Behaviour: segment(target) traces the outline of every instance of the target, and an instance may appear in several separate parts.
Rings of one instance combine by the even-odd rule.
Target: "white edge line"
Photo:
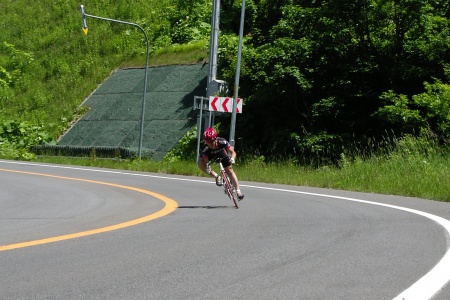
[[[404,211],[425,217],[434,221],[443,227],[447,232],[447,248],[446,252],[439,262],[426,274],[416,282],[392,300],[416,300],[432,299],[450,280],[450,248],[449,250],[450,244],[450,221],[441,217],[428,213],[404,207],[352,198],[330,195],[298,191],[283,189],[263,187],[253,186],[246,186],[251,188],[271,190],[291,193],[295,193],[315,196],[331,198],[368,204],[380,206]]]
[[[450,280],[450,249],[450,241],[449,238],[447,240],[447,248],[446,252],[442,258],[429,272],[408,288],[392,300],[416,300],[430,299],[438,293]],[[404,207],[386,204],[346,197],[315,193],[276,188],[265,187],[246,185],[241,185],[249,188],[260,189],[299,194],[331,198],[355,202],[386,207],[403,211],[419,215],[434,221],[443,227],[447,232],[447,236],[450,237],[450,221],[441,217],[428,213]],[[69,169],[93,172],[117,174],[135,176],[184,181],[206,183],[214,183],[210,181],[171,177],[146,174],[124,172],[108,170],[93,169],[69,166],[51,165],[22,162],[0,160],[1,163],[17,164],[52,168]]]

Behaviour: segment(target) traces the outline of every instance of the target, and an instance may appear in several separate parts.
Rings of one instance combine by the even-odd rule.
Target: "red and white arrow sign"
[[[242,107],[242,103],[240,98],[237,98],[236,112],[239,113],[241,113]]]
[[[211,102],[211,99],[210,102],[210,110],[215,111],[217,111],[218,110],[216,104],[216,103],[219,98],[220,97],[213,97]]]
[[[233,106],[234,98],[224,97],[210,96],[209,103],[209,111],[228,112],[232,112]],[[242,100],[241,98],[237,98],[236,108],[236,112],[238,113],[242,113]]]
[[[227,104],[229,100],[229,99],[230,98],[227,97],[223,98],[221,106],[222,106],[223,112],[229,112],[229,110],[227,106]],[[232,109],[233,108],[229,109],[232,110]]]

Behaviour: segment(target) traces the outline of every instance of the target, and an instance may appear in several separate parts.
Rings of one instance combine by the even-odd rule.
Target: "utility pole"
[[[234,96],[231,120],[230,133],[229,137],[230,143],[234,148],[235,145],[235,138],[236,116],[236,112],[238,96],[239,85],[240,71],[241,56],[243,39],[243,32],[245,12],[245,0],[242,0],[241,13],[238,48],[236,68],[235,79],[234,92]]]
[[[144,127],[145,105],[145,101],[147,90],[148,65],[149,50],[149,46],[148,37],[144,29],[140,25],[133,23],[118,20],[91,15],[84,13],[84,6],[80,4],[80,9],[82,21],[82,27],[83,31],[87,36],[88,30],[86,21],[86,17],[88,17],[108,21],[137,27],[141,30],[145,37],[146,43],[146,57],[144,77],[144,88],[142,100],[141,114],[140,129],[140,136],[139,141],[138,156],[140,160],[142,156],[142,151],[143,135]]]

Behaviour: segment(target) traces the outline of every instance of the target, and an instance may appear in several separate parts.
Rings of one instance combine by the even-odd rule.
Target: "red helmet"
[[[206,128],[203,134],[203,136],[204,140],[209,141],[210,141],[216,138],[217,137],[217,133],[216,132],[212,127],[207,127],[209,128]]]

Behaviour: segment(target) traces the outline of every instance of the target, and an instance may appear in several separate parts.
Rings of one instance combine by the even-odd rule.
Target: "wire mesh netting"
[[[81,106],[89,108],[88,112],[73,125],[62,137],[56,146],[47,145],[37,148],[38,155],[44,151],[62,155],[78,153],[92,155],[92,148],[98,156],[103,151],[106,155],[116,155],[136,156],[139,148],[145,69],[123,69],[115,72],[100,85],[84,102]],[[145,100],[144,127],[142,142],[142,153],[156,160],[162,159],[185,133],[196,125],[196,113],[192,109],[195,96],[205,96],[207,75],[209,70],[208,65],[202,64],[193,65],[178,65],[148,68],[148,82]]]

